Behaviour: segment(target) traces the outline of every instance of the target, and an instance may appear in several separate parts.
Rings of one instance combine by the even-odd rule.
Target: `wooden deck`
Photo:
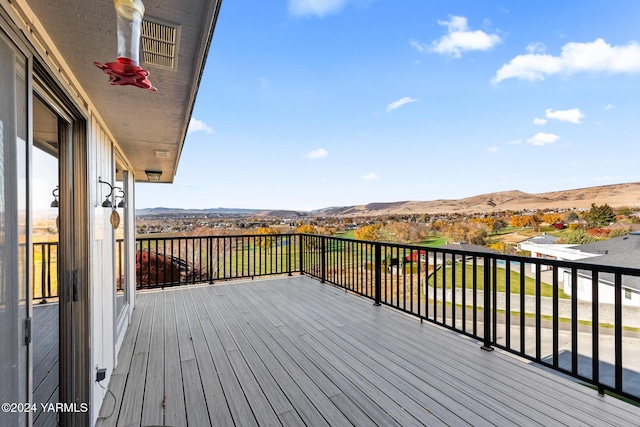
[[[482,426],[489,425],[562,426],[637,426],[640,419],[640,409],[611,397],[599,397],[596,392],[501,351],[485,352],[476,341],[384,307],[374,307],[370,301],[300,275],[295,277],[186,287],[138,294],[132,322],[127,333],[109,387],[115,396],[106,395],[97,426],[250,426],[254,425],[361,426]]]
[[[59,382],[59,371],[58,367],[59,357],[59,306],[57,302],[50,302],[46,304],[35,304],[33,308],[32,334],[33,350],[33,401],[39,408],[42,403],[56,403],[60,400],[58,396]],[[46,427],[56,425],[56,414],[52,411],[48,412],[38,411],[34,413],[33,425]]]

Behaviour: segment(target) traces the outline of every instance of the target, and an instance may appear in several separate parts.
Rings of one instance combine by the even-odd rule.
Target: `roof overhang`
[[[54,1],[35,0],[29,2],[29,6],[46,31],[118,145],[132,167],[137,181],[147,181],[145,170],[162,171],[160,183],[173,183],[177,168],[222,0],[143,0],[146,10],[144,19],[177,29],[174,69],[145,62],[141,51],[140,66],[150,72],[149,79],[158,90],[154,92],[130,86],[110,86],[107,75],[93,65],[93,61],[104,62],[115,61],[117,54],[117,40],[116,15],[113,1],[59,0]]]

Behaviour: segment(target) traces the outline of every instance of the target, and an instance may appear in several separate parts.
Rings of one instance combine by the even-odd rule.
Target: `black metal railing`
[[[284,235],[250,235],[156,238],[140,238],[136,240],[136,288],[145,289],[263,276],[300,273],[371,299],[375,305],[385,305],[479,340],[485,350],[500,348],[593,385],[602,393],[608,390],[640,403],[640,355],[635,344],[640,337],[640,269],[627,268],[482,252],[473,252],[303,234]],[[47,297],[53,296],[48,284],[55,275],[52,265],[44,266],[46,260],[54,260],[54,242],[33,251],[52,255],[42,255],[41,294]],[[115,266],[122,266],[123,255],[121,252]],[[116,277],[124,276],[121,268]],[[122,252],[123,244],[115,246]]]
[[[56,299],[58,294],[57,289],[58,284],[57,271],[57,266],[58,242],[39,242],[33,244],[33,287],[32,291],[33,299],[45,304],[48,300]]]
[[[597,387],[601,394],[606,390],[640,402],[640,357],[636,345],[623,341],[626,336],[640,338],[640,308],[632,306],[640,299],[640,269],[627,268],[480,252],[473,252],[376,242],[369,242],[322,236],[302,235],[301,240],[301,267],[302,273],[373,300],[374,304],[383,304],[479,340],[484,350],[502,349],[566,374]]]
[[[250,278],[269,275],[288,274],[299,271],[299,259],[300,255],[298,235],[236,235],[230,236],[185,237],[169,238],[140,238],[136,240],[136,285],[138,289],[172,286],[241,278]]]

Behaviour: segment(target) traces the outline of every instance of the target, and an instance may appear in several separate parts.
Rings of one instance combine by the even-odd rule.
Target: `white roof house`
[[[636,232],[624,236],[581,245],[543,244],[521,242],[521,250],[531,251],[531,257],[583,262],[590,264],[635,268],[640,268],[640,233]],[[623,276],[622,285],[624,291],[623,304],[628,305],[640,306],[640,281],[638,277]],[[599,303],[614,303],[614,287],[613,275],[604,273],[599,276]],[[592,285],[591,274],[588,270],[580,270],[578,274],[578,299],[586,301],[592,301],[591,283]],[[564,270],[563,275],[564,290],[568,295],[572,293],[570,274]]]

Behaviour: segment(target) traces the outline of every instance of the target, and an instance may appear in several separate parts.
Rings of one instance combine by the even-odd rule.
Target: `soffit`
[[[115,60],[117,55],[117,42],[116,15],[112,0],[58,0],[54,1],[35,0],[28,3],[36,15],[111,132],[135,171],[137,180],[146,181],[145,170],[162,170],[161,182],[172,182],[175,174],[208,48],[211,36],[221,1],[193,0],[144,0],[146,19],[177,27],[178,38],[175,48],[175,69],[144,63],[141,50],[140,66],[150,71],[149,80],[159,91],[153,92],[130,86],[112,86],[108,84],[108,76],[93,65],[94,61],[105,63]],[[156,157],[156,151],[169,152],[169,157]]]

